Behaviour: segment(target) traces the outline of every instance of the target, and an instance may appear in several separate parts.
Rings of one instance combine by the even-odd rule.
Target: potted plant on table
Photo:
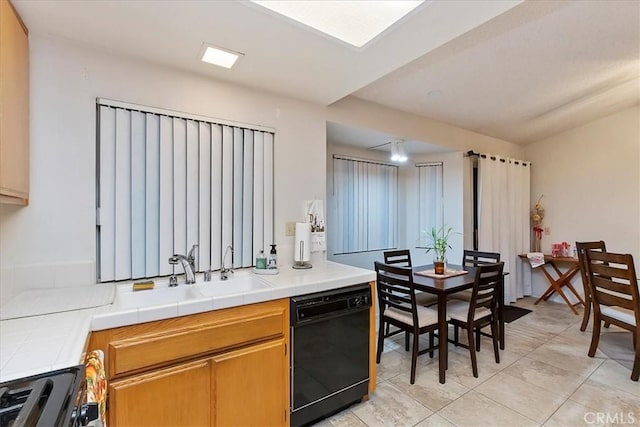
[[[446,254],[447,248],[452,248],[448,242],[448,241],[453,231],[452,227],[444,225],[439,228],[433,227],[431,230],[431,234],[427,236],[431,241],[431,246],[428,246],[426,253],[434,251],[434,272],[437,274],[444,274],[446,269]]]

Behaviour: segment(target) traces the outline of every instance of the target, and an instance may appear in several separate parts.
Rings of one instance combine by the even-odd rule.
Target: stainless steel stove
[[[84,404],[85,365],[78,365],[69,368],[45,373],[21,379],[0,383],[0,427],[30,427],[34,426],[51,427],[74,426],[85,425],[90,421],[97,418],[97,404]]]

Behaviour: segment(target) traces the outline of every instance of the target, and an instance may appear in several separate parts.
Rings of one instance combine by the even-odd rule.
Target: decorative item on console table
[[[428,247],[426,253],[428,253],[433,250],[434,252],[434,270],[435,274],[444,274],[446,270],[446,250],[451,247],[448,241],[453,231],[451,226],[444,225],[440,228],[432,227],[431,233],[428,237],[432,241],[432,245]]]
[[[531,220],[533,228],[534,238],[534,243],[533,252],[541,252],[541,242],[542,234],[544,230],[542,224],[544,217],[545,212],[540,203],[543,195],[541,195],[535,205],[531,212]]]

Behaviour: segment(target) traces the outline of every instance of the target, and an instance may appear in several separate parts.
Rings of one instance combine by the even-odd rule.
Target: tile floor
[[[436,426],[601,426],[605,425],[640,426],[640,383],[629,379],[633,360],[632,338],[630,333],[613,326],[603,330],[598,351],[593,359],[587,356],[591,335],[591,321],[586,332],[579,331],[582,313],[577,317],[562,303],[545,302],[534,307],[534,298],[524,298],[515,304],[535,311],[506,325],[506,349],[501,352],[501,364],[495,364],[490,339],[483,338],[481,350],[478,354],[479,379],[472,376],[468,350],[450,345],[446,385],[439,384],[437,356],[432,359],[426,354],[419,357],[415,385],[409,385],[410,353],[404,351],[402,334],[387,340],[378,369],[377,388],[367,402],[357,404],[317,424],[322,427],[337,426],[351,427],[366,426],[415,426],[419,427]]]

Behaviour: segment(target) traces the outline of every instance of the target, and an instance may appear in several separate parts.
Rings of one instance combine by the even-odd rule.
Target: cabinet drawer
[[[165,364],[234,348],[249,343],[257,342],[284,335],[286,322],[284,310],[274,311],[270,310],[263,313],[259,313],[246,317],[222,319],[216,322],[160,332],[126,339],[111,341],[108,346],[109,376],[114,377],[120,376],[125,373]]]

